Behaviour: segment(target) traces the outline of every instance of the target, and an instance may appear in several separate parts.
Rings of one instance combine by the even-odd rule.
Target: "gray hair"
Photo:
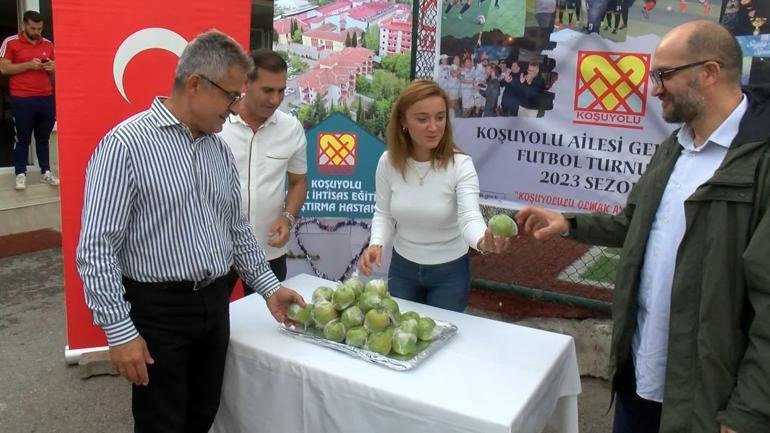
[[[195,37],[184,49],[177,64],[174,76],[173,89],[180,89],[188,77],[193,74],[201,74],[212,80],[217,80],[223,77],[228,69],[233,66],[242,68],[245,73],[250,73],[253,67],[253,63],[238,43],[229,36],[217,30],[212,29]]]

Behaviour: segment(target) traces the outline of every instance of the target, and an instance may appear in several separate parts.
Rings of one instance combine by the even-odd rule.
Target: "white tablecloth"
[[[260,296],[250,296],[231,304],[231,335],[219,412],[212,429],[213,433],[364,433],[371,432],[394,433],[514,432],[519,433],[540,433],[547,424],[561,433],[578,432],[577,397],[581,390],[574,343],[571,337],[448,311],[398,299],[402,312],[410,310],[458,325],[458,333],[450,342],[412,371],[398,372],[354,358],[349,355],[293,338],[280,331]],[[296,290],[309,300],[314,289],[330,282],[308,275],[299,275],[286,281],[285,285]]]

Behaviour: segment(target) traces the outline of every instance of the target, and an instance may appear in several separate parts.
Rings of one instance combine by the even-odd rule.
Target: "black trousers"
[[[283,282],[286,278],[287,272],[287,258],[285,254],[268,262],[271,269],[279,281]],[[230,279],[230,291],[232,291],[236,282],[237,282],[238,276],[234,268],[231,268],[228,278]],[[255,290],[244,282],[242,282],[244,296],[250,295],[256,292]]]
[[[125,299],[131,303],[130,316],[141,336],[145,339],[149,351],[155,362],[148,366],[149,385],[132,387],[132,408],[135,424],[134,433],[208,433],[219,406],[225,360],[229,339],[229,289],[227,277],[221,277],[209,285],[197,290],[172,286],[163,286],[159,283],[142,283],[124,279],[126,290]]]
[[[621,371],[616,381],[615,408],[613,427],[612,433],[658,433],[660,424],[662,404],[657,402],[642,398],[636,392],[635,370],[631,355],[626,365]]]

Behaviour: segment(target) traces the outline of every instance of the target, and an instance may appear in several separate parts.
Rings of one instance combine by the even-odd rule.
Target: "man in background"
[[[10,106],[14,121],[16,134],[14,147],[15,185],[16,190],[25,190],[27,185],[26,172],[29,146],[34,132],[37,158],[41,171],[41,182],[54,186],[59,185],[59,180],[50,169],[49,158],[49,138],[55,122],[55,114],[53,88],[51,81],[54,71],[54,47],[50,40],[42,37],[43,21],[42,17],[37,11],[26,11],[23,16],[22,31],[5,39],[0,47],[0,73],[9,76]]]
[[[287,243],[297,215],[301,209],[307,192],[306,174],[307,170],[305,133],[300,121],[278,109],[284,97],[287,79],[287,64],[281,56],[268,49],[259,49],[250,53],[255,68],[249,73],[244,97],[232,107],[232,113],[224,124],[220,136],[232,150],[238,170],[241,185],[242,211],[247,213],[253,232],[263,247],[271,268],[280,281],[285,280],[287,272]],[[248,295],[255,292],[248,284],[244,284],[244,294]]]

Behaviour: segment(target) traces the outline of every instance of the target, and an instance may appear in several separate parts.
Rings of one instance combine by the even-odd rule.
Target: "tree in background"
[[[292,41],[296,43],[302,43],[302,38],[303,32],[302,28],[299,28],[293,32],[292,35]]]
[[[346,37],[344,42],[344,46],[346,47],[350,47],[351,46],[351,42],[350,33],[346,33]]]
[[[408,80],[411,74],[411,55],[408,53],[402,53],[400,54],[395,54],[386,56],[381,59],[381,67],[394,73],[398,78]]]
[[[359,97],[356,112],[355,121],[362,121],[364,116],[364,112],[362,103],[362,99],[363,98]]]
[[[377,55],[379,52],[379,48],[380,30],[378,24],[372,24],[368,26],[365,38],[363,42],[363,47],[373,50]]]
[[[356,76],[356,92],[360,94],[371,95],[372,87],[371,82],[364,74],[360,74]]]
[[[357,35],[357,33],[353,32],[352,40],[351,43],[354,48],[358,46]],[[349,33],[348,34],[349,36]]]

